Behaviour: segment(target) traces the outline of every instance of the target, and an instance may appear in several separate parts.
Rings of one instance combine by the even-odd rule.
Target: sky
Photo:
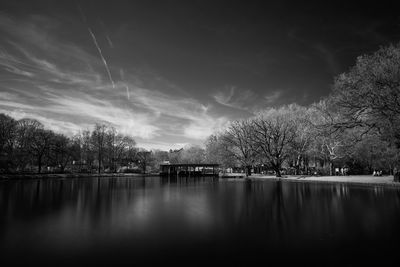
[[[189,144],[201,145],[210,134],[224,128],[229,121],[249,117],[262,109],[293,103],[308,105],[328,95],[335,76],[348,70],[358,57],[400,40],[400,15],[394,1],[381,1],[370,4],[352,4],[348,1],[319,2],[295,1],[156,1],[152,0],[140,1],[34,1],[1,0],[0,8],[0,111],[18,119],[27,117],[39,120],[47,128],[70,136],[86,129],[92,129],[95,122],[111,124],[121,133],[133,136],[141,148],[166,150],[179,148]]]

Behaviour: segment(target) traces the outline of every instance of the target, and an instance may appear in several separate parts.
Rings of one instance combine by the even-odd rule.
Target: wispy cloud
[[[239,88],[232,86],[225,89],[226,90],[221,90],[214,94],[213,97],[216,102],[220,104],[231,108],[249,111],[253,110],[254,106],[258,105],[258,95],[251,90]]]
[[[332,49],[327,45],[321,42],[308,40],[303,37],[298,33],[296,28],[292,28],[287,34],[287,36],[291,41],[295,41],[311,49],[317,57],[324,62],[327,70],[333,75],[337,75],[340,71],[341,67],[338,60],[336,58],[336,51]],[[296,56],[298,56],[304,60],[310,60],[309,56],[304,55],[300,54]]]
[[[44,116],[36,114],[33,118],[44,124],[46,128],[51,130],[55,132],[62,133],[69,135],[73,135],[79,133],[83,129],[88,129],[92,127],[92,125],[86,124],[87,125],[82,124],[78,124],[71,122],[54,119]],[[20,109],[15,109],[11,111],[0,108],[0,112],[8,115],[18,120],[25,118],[32,118],[32,114],[24,111]]]
[[[320,43],[318,43],[313,45],[313,47],[318,54],[322,60],[324,60],[330,73],[333,75],[337,75],[340,71],[340,66],[337,60],[336,59],[334,51],[333,51],[326,46]]]
[[[219,91],[213,96],[216,102],[220,103],[219,104],[231,107],[235,107],[232,102],[232,99],[234,95],[235,91],[235,86],[234,88],[233,86],[229,88],[228,92]]]
[[[139,88],[131,90],[131,97],[136,104],[154,112],[155,115],[159,116],[160,124],[165,126],[165,128],[170,134],[174,133],[188,138],[197,139],[203,139],[226,123],[228,119],[223,116],[217,118],[208,113],[208,107],[191,98],[178,98],[167,95],[158,91],[152,91]],[[163,123],[172,124],[172,128]],[[163,122],[164,118],[167,120]]]
[[[282,91],[278,90],[265,95],[264,98],[265,99],[267,104],[270,105],[276,105],[277,103],[277,102],[282,95]]]
[[[137,138],[139,143],[167,148],[168,144],[177,148],[176,144],[197,143],[205,138],[215,130],[224,126],[228,118],[210,112],[209,106],[194,99],[177,93],[177,87],[159,75],[153,75],[154,79],[147,72],[145,79],[141,79],[140,74],[124,70],[117,66],[107,66],[109,70],[120,69],[121,79],[109,84],[110,77],[102,77],[102,61],[78,44],[63,42],[46,27],[39,27],[42,22],[51,20],[47,18],[40,20],[33,18],[23,21],[17,21],[10,17],[0,15],[0,31],[6,38],[0,40],[0,80],[8,80],[0,85],[0,112],[5,112],[18,119],[24,117],[36,118],[51,129],[68,134],[72,134],[97,122],[105,122],[114,125],[119,131]],[[150,83],[150,89],[146,86]]]
[[[180,149],[188,145],[190,143],[180,143],[162,142],[158,141],[146,142],[146,141],[140,143],[140,147],[151,150],[152,149],[156,149],[165,151],[169,151],[171,149],[173,150]]]

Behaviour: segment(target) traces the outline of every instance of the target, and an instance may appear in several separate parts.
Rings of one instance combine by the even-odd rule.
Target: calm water
[[[212,178],[172,179],[155,177],[137,178],[87,178],[77,179],[4,181],[0,182],[0,261],[11,263],[45,263],[69,265],[83,263],[182,263],[189,266],[194,263],[210,264],[217,261],[221,263],[312,263],[322,265],[377,263],[397,263],[400,253],[400,191],[394,188],[364,187],[265,181],[244,182],[240,181],[216,180]]]

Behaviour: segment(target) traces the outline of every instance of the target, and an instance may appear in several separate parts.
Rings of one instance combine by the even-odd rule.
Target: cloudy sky
[[[71,135],[83,129],[90,129],[96,121],[112,123],[119,131],[133,136],[141,147],[166,149],[179,147],[188,144],[201,144],[208,135],[224,126],[228,120],[249,117],[259,109],[295,102],[302,105],[307,105],[329,94],[331,84],[336,75],[347,70],[359,55],[375,51],[382,45],[398,42],[400,38],[400,14],[394,2],[380,1],[370,5],[365,3],[361,6],[336,1],[331,4],[321,1],[313,3],[278,1],[117,1],[33,1],[1,0],[0,8],[0,111],[19,119],[25,117],[36,118],[52,130]]]

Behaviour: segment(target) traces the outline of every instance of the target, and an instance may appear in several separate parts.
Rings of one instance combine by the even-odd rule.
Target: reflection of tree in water
[[[197,197],[204,202],[202,213],[210,215],[208,220],[213,222],[213,230],[223,231],[227,234],[238,233],[271,243],[275,241],[305,241],[321,239],[343,239],[347,234],[350,238],[356,234],[374,236],[377,230],[391,225],[395,222],[399,223],[399,218],[391,211],[400,209],[400,191],[378,188],[361,188],[342,185],[325,185],[279,181],[217,181],[207,178],[181,178],[173,181],[147,177],[145,178],[109,178],[19,181],[3,182],[0,186],[1,201],[0,206],[1,221],[5,223],[5,219],[16,221],[24,221],[37,220],[44,216],[66,212],[75,212],[63,214],[71,217],[71,223],[82,221],[95,228],[112,223],[113,219],[120,218],[122,225],[127,212],[132,211],[135,202],[145,200],[160,208],[153,208],[150,213],[164,212],[171,203],[165,203],[163,197],[164,190],[172,190],[184,202],[190,199],[194,203],[181,206],[189,209],[198,208]]]
[[[258,242],[270,244],[275,241],[281,239],[283,233],[284,233],[287,226],[287,218],[283,187],[282,182],[278,181],[271,182],[253,181],[245,181],[243,184],[243,197],[237,196],[243,200],[239,203],[235,201],[236,207],[235,207],[237,214],[235,224],[238,229],[236,230],[244,235],[250,236],[254,239],[258,239]]]
[[[357,236],[374,236],[376,230],[386,223],[393,224],[387,220],[394,215],[386,214],[387,208],[383,208],[385,196],[389,192],[386,190],[373,194],[372,188],[352,188],[346,185],[326,185],[280,181],[270,182],[250,181],[243,183],[243,197],[239,193],[237,197],[242,199],[241,203],[233,202],[238,216],[232,218],[234,222],[225,222],[229,224],[235,223],[236,227],[236,232],[256,238],[266,240],[261,244],[276,244],[293,246],[304,249],[324,240],[331,240],[338,243],[331,243],[339,246],[339,240],[351,240]],[[393,201],[389,206],[393,208],[398,201]],[[394,191],[392,196],[396,196],[398,192]]]
[[[0,191],[2,198],[0,205],[1,213],[5,216],[21,220],[38,218],[45,215],[49,215],[55,212],[60,212],[71,208],[77,211],[74,216],[84,217],[94,224],[100,219],[109,218],[115,207],[126,205],[134,199],[132,198],[139,197],[137,193],[143,190],[148,186],[152,187],[157,186],[152,177],[146,182],[145,178],[79,178],[77,179],[48,179],[7,181],[0,185]]]
[[[279,180],[274,184],[274,191],[272,205],[272,211],[273,211],[275,207],[275,212],[272,212],[273,220],[275,220],[277,225],[276,224],[278,238],[281,238],[284,231],[287,226],[286,223],[286,219],[284,198],[282,186],[282,182],[283,181]]]

